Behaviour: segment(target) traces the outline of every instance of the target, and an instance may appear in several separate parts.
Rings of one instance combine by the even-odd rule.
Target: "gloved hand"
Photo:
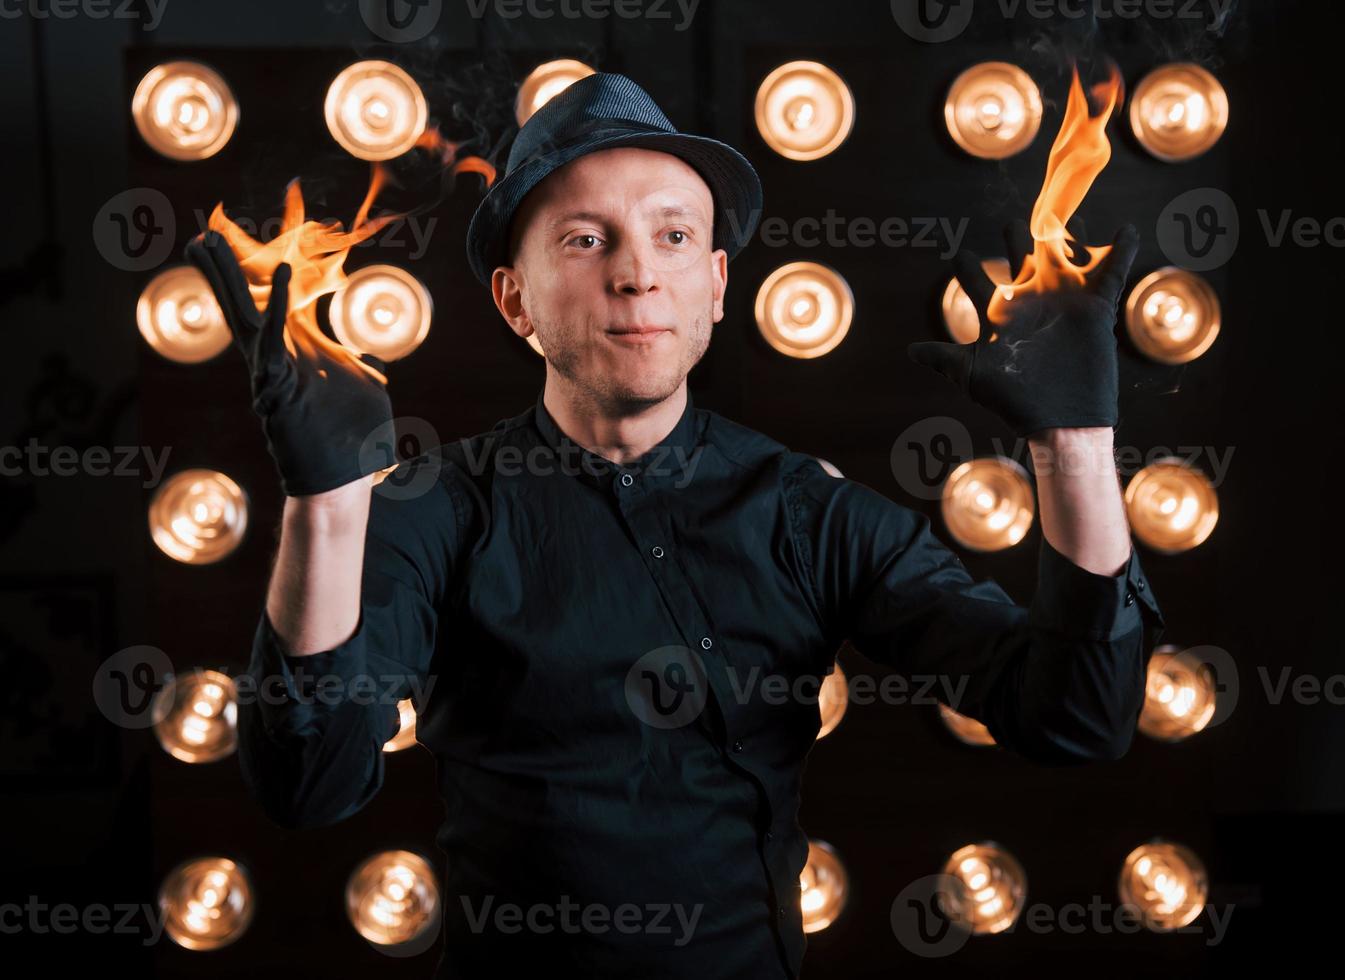
[[[999,415],[1020,438],[1052,428],[1116,427],[1118,415],[1118,366],[1115,327],[1118,306],[1140,239],[1133,225],[1126,225],[1116,235],[1111,252],[1087,275],[1085,284],[1036,294],[1021,292],[1008,305],[1010,320],[1002,325],[990,321],[987,308],[997,287],[984,271],[979,256],[961,249],[955,259],[956,277],[975,307],[983,327],[974,343],[919,342],[908,345],[908,354],[916,362],[936,370],[964,389],[973,400]],[[1005,229],[1012,275],[1015,280],[1034,244],[1026,222],[1019,220]],[[1073,222],[1068,226],[1076,243],[1083,240],[1082,224]],[[1080,244],[1075,251],[1087,257]]]
[[[390,447],[394,444],[391,404],[384,384],[354,366],[339,362],[320,350],[314,358],[290,355],[284,337],[291,267],[283,262],[274,271],[269,302],[264,314],[257,309],[241,267],[224,237],[211,229],[187,244],[184,256],[205,275],[250,371],[253,408],[259,417],[286,496],[312,495],[334,489],[394,463]],[[384,364],[371,354],[359,358],[383,373]],[[385,453],[361,451],[363,446],[388,446]]]

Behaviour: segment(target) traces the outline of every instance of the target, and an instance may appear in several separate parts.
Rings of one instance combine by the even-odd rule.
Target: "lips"
[[[635,326],[611,328],[608,332],[616,335],[633,336],[645,336],[657,334],[668,330],[668,328],[640,325]]]

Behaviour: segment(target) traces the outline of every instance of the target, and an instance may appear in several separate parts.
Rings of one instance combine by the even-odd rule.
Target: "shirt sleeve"
[[[828,635],[848,639],[863,655],[912,677],[938,678],[932,689],[952,709],[982,722],[999,745],[1041,764],[1058,765],[1121,758],[1130,747],[1145,695],[1148,655],[1163,633],[1164,619],[1133,546],[1128,562],[1115,577],[1088,572],[1061,554],[1042,536],[1037,561],[1037,587],[1030,607],[1017,606],[994,579],[973,580],[959,558],[934,535],[929,518],[855,481],[832,477],[810,458],[786,478],[798,550],[811,574],[813,597]]]
[[[371,500],[365,547],[359,620],[352,636],[334,649],[305,656],[291,656],[262,606],[246,675],[250,696],[239,695],[238,716],[239,759],[245,784],[272,821],[292,829],[328,826],[362,809],[381,787],[384,770],[383,745],[399,731],[398,701],[411,697],[419,710],[427,695],[438,615],[452,571],[454,549],[460,536],[461,499],[439,468],[446,465],[428,454],[405,463],[394,474],[403,490],[396,494],[376,487]],[[432,481],[424,492],[402,496],[417,480]],[[435,476],[427,476],[424,467],[435,467]]]

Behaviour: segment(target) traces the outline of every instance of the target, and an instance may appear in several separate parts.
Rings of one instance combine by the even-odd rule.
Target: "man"
[[[797,977],[805,947],[798,888],[808,842],[797,818],[802,768],[820,725],[815,698],[772,698],[771,691],[816,691],[846,638],[865,655],[909,673],[944,675],[961,694],[953,708],[983,721],[1001,746],[1048,765],[1114,759],[1127,751],[1143,699],[1146,656],[1163,621],[1130,543],[1110,447],[1116,412],[1114,310],[1135,246],[1126,233],[1088,288],[1042,301],[1000,332],[1014,340],[1062,320],[1066,329],[1015,350],[1014,372],[998,369],[1004,343],[913,349],[1030,437],[1037,453],[1043,530],[1038,591],[1030,608],[1016,606],[992,579],[975,583],[922,516],[853,481],[830,477],[816,460],[691,403],[686,381],[722,316],[728,261],[753,232],[761,194],[752,166],[725,144],[680,132],[630,79],[602,72],[577,82],[542,108],[518,133],[505,176],[484,199],[468,231],[468,259],[511,328],[546,351],[546,382],[534,407],[482,434],[403,463],[377,489],[363,442],[392,418],[383,385],[356,370],[290,358],[282,341],[288,267],[277,268],[269,310],[257,313],[228,247],[211,235],[188,251],[210,278],[252,368],[254,397],[287,494],[280,544],[248,671],[272,696],[239,707],[240,757],[247,782],[274,819],[290,828],[329,825],[359,810],[381,787],[384,743],[397,732],[396,698],[416,698],[418,739],[435,753],[447,815],[437,840],[445,852],[442,977],[479,977],[535,968],[550,976]],[[312,699],[308,690],[321,675],[336,675],[349,693],[360,677],[395,678],[393,697]],[[984,316],[992,288],[969,255],[958,274]],[[1091,466],[1043,466],[1082,452]],[[1086,353],[1062,378],[1042,372]],[[1017,231],[1015,262],[1030,246]]]

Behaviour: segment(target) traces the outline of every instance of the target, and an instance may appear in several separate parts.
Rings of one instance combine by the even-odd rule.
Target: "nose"
[[[658,271],[652,261],[653,256],[644,254],[639,245],[629,237],[617,248],[612,267],[612,287],[616,293],[627,295],[640,295],[658,290]]]

